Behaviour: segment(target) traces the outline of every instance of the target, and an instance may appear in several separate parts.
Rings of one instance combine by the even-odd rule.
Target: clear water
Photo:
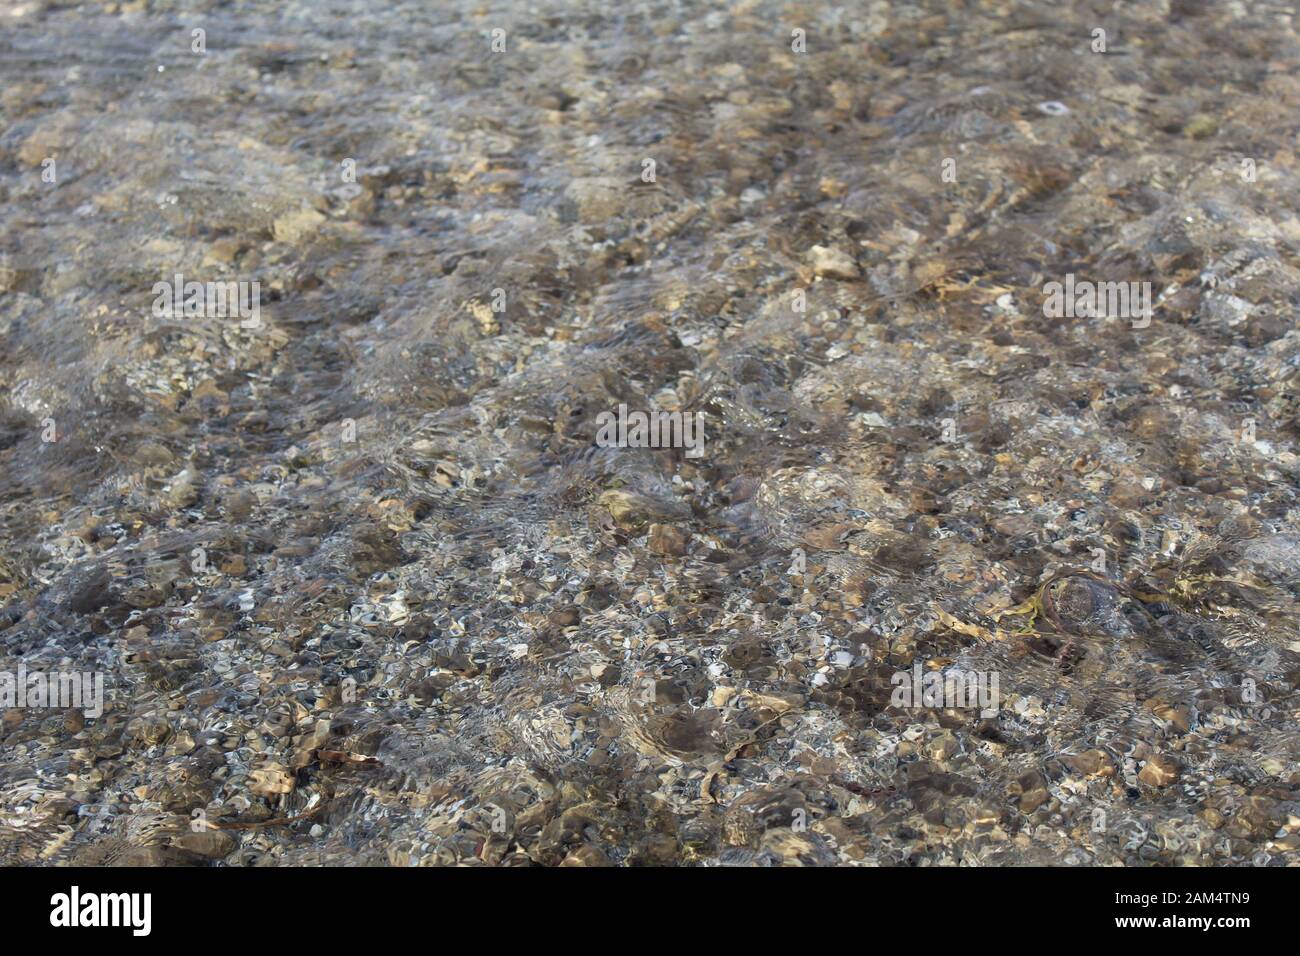
[[[0,665],[104,675],[107,709],[92,719],[62,707],[5,710],[0,768],[0,843],[6,863],[778,864],[1295,863],[1297,846],[1297,386],[1300,226],[1295,149],[1300,101],[1294,9],[1282,3],[733,3],[30,3],[0,6]],[[597,416],[620,405],[705,413],[708,453],[596,446]],[[1152,284],[1151,322],[1044,314],[1044,284],[1067,277]],[[260,327],[228,315],[155,315],[155,282],[258,282]],[[998,677],[996,710],[894,704],[898,676],[957,668]]]

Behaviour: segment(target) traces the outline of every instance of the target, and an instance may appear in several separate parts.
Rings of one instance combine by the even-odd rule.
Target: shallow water
[[[105,713],[24,705],[4,710],[0,773],[0,859],[12,863],[754,865],[1295,864],[1299,847],[1297,681],[1300,218],[1298,46],[1292,7],[1278,3],[627,3],[393,3],[33,3],[0,5],[0,667],[104,675]],[[706,453],[597,446],[598,416],[622,405],[705,414]],[[1151,283],[1151,321],[1048,314],[1046,284],[1090,281]],[[157,315],[154,284],[185,281],[258,283],[260,315]],[[998,678],[994,708],[897,703],[902,676],[957,669]]]

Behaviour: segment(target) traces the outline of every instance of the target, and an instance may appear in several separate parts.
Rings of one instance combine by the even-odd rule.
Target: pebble
[[[815,275],[827,278],[846,280],[857,280],[860,276],[859,269],[852,256],[840,249],[816,245],[809,251],[809,260]]]

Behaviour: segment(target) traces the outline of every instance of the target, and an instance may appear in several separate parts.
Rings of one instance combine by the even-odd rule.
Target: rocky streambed
[[[26,2],[0,6],[0,670],[11,676],[0,714],[0,859],[7,864],[366,865],[1295,865],[1300,847],[1298,724],[1300,302],[1300,63],[1293,7],[1274,2],[610,3]],[[618,408],[703,417],[703,455],[674,441],[596,440]],[[1093,300],[1048,307],[1049,284],[1134,284],[1150,307],[1130,316]],[[58,675],[102,678],[102,706],[66,706]]]

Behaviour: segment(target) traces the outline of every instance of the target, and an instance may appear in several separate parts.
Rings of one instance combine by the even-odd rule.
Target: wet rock
[[[1102,633],[1118,635],[1130,633],[1133,627],[1123,613],[1123,599],[1118,590],[1108,582],[1094,577],[1079,575],[1067,575],[1042,589],[1045,615],[1069,634],[1091,634]]]
[[[1064,763],[1074,772],[1084,776],[1114,776],[1116,767],[1112,759],[1104,750],[1092,749],[1076,755],[1069,755],[1063,758]]]
[[[558,627],[569,627],[577,624],[580,619],[580,610],[577,606],[572,605],[562,608],[558,608],[548,614],[548,621]]]
[[[815,245],[809,251],[809,261],[815,275],[827,278],[846,280],[853,280],[859,278],[860,272],[852,256],[838,248]]]
[[[236,842],[230,835],[219,831],[205,830],[198,832],[187,832],[175,838],[173,845],[183,851],[210,860],[222,859],[235,850]]]
[[[624,204],[628,187],[618,179],[607,177],[585,177],[575,179],[566,186],[566,195],[576,206],[579,218],[586,223],[602,223],[615,217]]]
[[[277,241],[295,245],[300,243],[316,231],[325,220],[325,216],[313,209],[301,208],[283,214],[274,221],[272,232]]]
[[[663,555],[680,556],[687,554],[689,541],[688,537],[678,529],[670,525],[656,523],[650,526],[647,546],[652,552]]]
[[[1154,755],[1147,759],[1137,776],[1141,782],[1150,786],[1159,788],[1168,787],[1176,781],[1179,775],[1179,768],[1174,759],[1166,755]]]
[[[248,785],[249,791],[260,797],[274,797],[292,792],[295,788],[296,782],[292,773],[283,765],[271,763],[250,771]]]
[[[594,846],[586,845],[571,851],[560,863],[560,867],[607,867],[612,865],[607,856],[598,848]]]
[[[140,746],[149,747],[163,743],[170,738],[172,731],[171,726],[165,718],[159,717],[150,718],[135,718],[127,724],[125,733],[128,740]]]
[[[1019,808],[1022,813],[1031,814],[1050,799],[1045,780],[1041,773],[1029,772],[1020,776],[1012,785],[1009,791],[1011,795],[1016,797]]]
[[[1183,130],[1183,134],[1193,139],[1204,139],[1217,134],[1219,123],[1215,117],[1205,114],[1198,114],[1189,120]]]

